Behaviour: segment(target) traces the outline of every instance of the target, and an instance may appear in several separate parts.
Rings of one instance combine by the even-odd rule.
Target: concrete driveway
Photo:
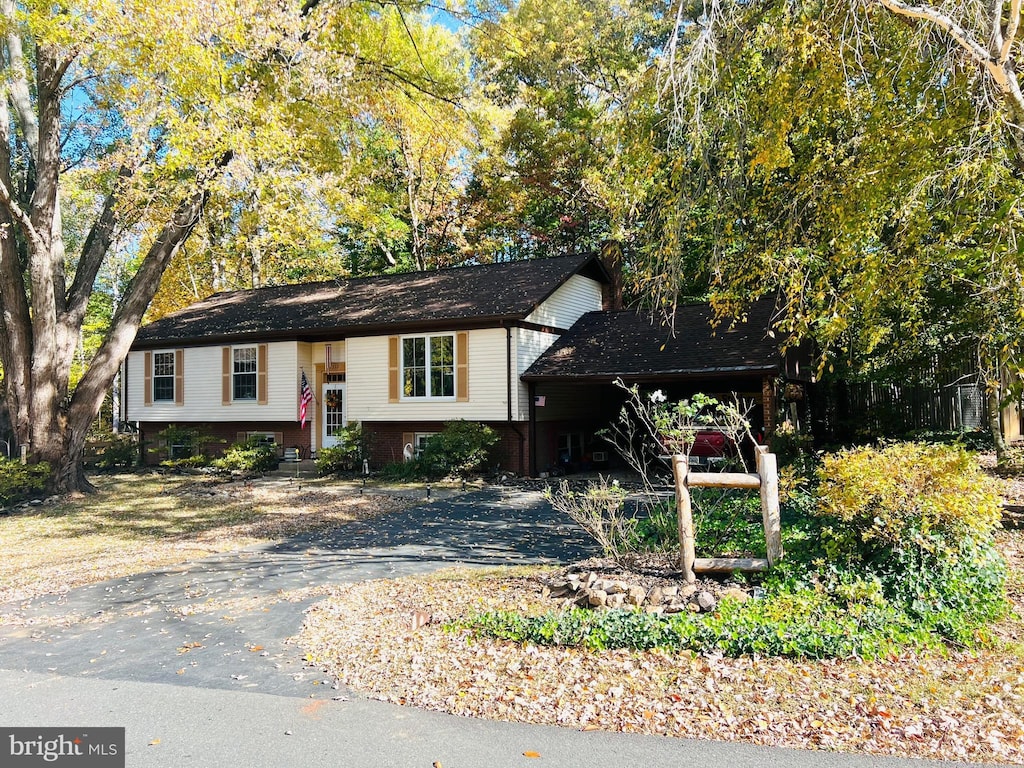
[[[464,766],[703,766],[720,763],[736,768],[777,764],[799,766],[922,766],[919,762],[806,752],[471,720],[369,701],[341,688],[303,660],[301,649],[286,641],[300,629],[304,611],[322,585],[428,572],[451,564],[494,565],[567,562],[594,553],[583,532],[550,508],[537,493],[490,489],[424,503],[405,511],[268,546],[227,553],[171,568],[78,589],[61,598],[39,599],[26,608],[27,626],[0,627],[0,726],[118,726],[127,728],[127,766]]]

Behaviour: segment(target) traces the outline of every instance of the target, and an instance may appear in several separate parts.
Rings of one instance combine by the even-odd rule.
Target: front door
[[[323,430],[323,447],[333,447],[338,445],[340,435],[346,424],[344,404],[344,393],[345,385],[337,383],[324,383],[322,400],[324,409]]]

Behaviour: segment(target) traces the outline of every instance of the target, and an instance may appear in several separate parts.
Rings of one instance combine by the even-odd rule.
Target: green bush
[[[203,455],[196,455],[173,459],[165,460],[160,462],[161,467],[173,469],[194,469],[206,467],[211,465],[211,460],[207,457]]]
[[[384,479],[394,481],[429,480],[442,478],[452,474],[465,475],[482,467],[487,460],[490,450],[499,440],[499,436],[492,428],[477,422],[459,420],[445,423],[443,431],[428,438],[419,456],[413,460],[384,466],[380,472]]]
[[[103,469],[124,468],[130,468],[138,462],[138,448],[135,439],[129,435],[113,435],[106,438],[111,442],[104,450],[102,455],[97,463],[98,467]]]
[[[766,548],[759,493],[746,490],[728,490],[693,488],[690,492],[697,550],[710,556],[763,556]],[[679,549],[678,525],[674,498],[669,498],[651,507],[645,516],[638,517],[634,530],[635,539],[629,543],[629,550],[645,552],[671,552]]]
[[[251,437],[245,442],[232,444],[221,457],[213,461],[212,465],[218,469],[254,472],[267,472],[276,469],[279,464],[276,445],[267,443],[258,437]]]
[[[164,453],[164,460],[161,464],[167,466],[172,466],[164,462],[173,462],[192,459],[199,456],[206,456],[206,446],[224,441],[207,433],[202,426],[183,426],[175,424],[170,424],[156,434],[160,445],[147,449],[152,453]]]
[[[366,440],[360,425],[356,423],[345,427],[337,437],[339,443],[335,446],[321,448],[317,451],[316,464],[319,475],[324,475],[357,469],[361,466],[363,458],[367,455]]]
[[[44,491],[49,480],[51,472],[50,464],[44,462],[23,465],[18,459],[12,460],[0,457],[0,504],[10,504],[24,499]]]
[[[458,420],[446,423],[442,431],[427,438],[421,455],[419,459],[431,474],[438,476],[453,474],[464,474],[480,469],[487,460],[490,450],[499,440],[498,434],[490,427],[477,422]]]

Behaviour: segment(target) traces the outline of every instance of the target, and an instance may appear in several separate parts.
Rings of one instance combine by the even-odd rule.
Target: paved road
[[[286,642],[301,627],[303,610],[314,600],[307,592],[321,585],[427,572],[449,564],[485,565],[569,561],[593,552],[581,533],[534,494],[493,489],[420,505],[404,512],[318,534],[300,536],[276,545],[228,553],[176,567],[79,589],[60,599],[40,599],[27,607],[28,626],[0,627],[0,726],[126,726],[128,766],[373,766],[537,766],[699,766],[727,762],[731,768],[780,764],[798,766],[919,766],[923,763],[720,744],[470,720],[382,704],[339,689],[316,668],[304,665],[299,648]],[[541,753],[541,760],[524,757],[527,751]]]

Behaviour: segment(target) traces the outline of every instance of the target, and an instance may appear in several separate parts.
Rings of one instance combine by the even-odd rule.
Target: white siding
[[[573,275],[546,300],[539,305],[526,319],[529,322],[561,329],[568,329],[586,312],[600,310],[602,306],[602,291],[601,284],[594,280],[580,275]]]
[[[222,346],[194,347],[184,349],[184,406],[177,406],[172,403],[155,403],[149,406],[144,406],[144,351],[134,351],[129,354],[127,362],[127,417],[129,421],[208,422],[243,421],[288,421],[297,419],[299,376],[299,342],[277,342],[268,344],[268,382],[267,405],[260,405],[255,402],[239,402],[226,406],[222,405]],[[305,355],[309,356],[309,344],[303,344]]]
[[[312,349],[311,356],[313,363],[326,365],[326,353],[325,349],[328,343],[331,345],[332,358],[332,363],[337,363],[346,362],[346,340],[323,342],[314,343],[310,345]],[[311,369],[307,369],[307,376],[311,375]]]
[[[506,334],[505,329],[485,329],[468,331],[468,364],[469,398],[468,402],[417,400],[388,403],[388,336],[349,338],[346,344],[347,418],[351,421],[444,421],[457,419],[503,421],[507,419]]]
[[[515,345],[517,370],[516,375],[517,383],[514,396],[514,407],[517,419],[522,421],[529,420],[529,400],[528,385],[518,379],[534,361],[557,340],[558,335],[534,330],[518,328],[515,333]]]

